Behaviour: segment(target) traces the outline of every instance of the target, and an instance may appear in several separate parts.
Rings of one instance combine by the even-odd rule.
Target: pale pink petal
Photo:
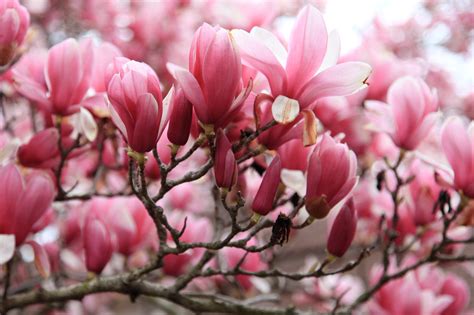
[[[239,47],[239,51],[244,64],[261,72],[268,80],[273,95],[276,96],[284,93],[286,89],[286,72],[279,62],[277,58],[268,47],[257,38],[254,37],[250,34],[242,30],[233,30],[231,34]]]
[[[455,183],[462,186],[470,180],[473,178],[469,178],[470,174],[470,170],[472,163],[472,153],[471,151],[472,145],[465,129],[463,122],[459,118],[455,117],[447,120],[442,130],[441,137],[441,143],[445,154],[455,174]]]
[[[318,74],[305,84],[302,89],[298,92],[298,98],[301,108],[306,108],[311,106],[320,98],[331,96],[343,96],[351,94],[366,86],[366,81],[371,72],[371,68],[368,64],[360,62],[345,62],[329,68],[326,70]]]
[[[316,73],[319,73],[337,64],[339,58],[341,46],[340,38],[338,33],[335,29],[329,33],[326,53],[322,62],[319,68]]]
[[[292,31],[289,42],[286,70],[288,77],[288,88],[290,93],[294,93],[315,74],[322,62],[326,53],[328,36],[325,23],[321,13],[313,6],[307,4],[300,12],[297,17],[296,23]]]
[[[286,49],[278,38],[271,32],[267,30],[260,27],[255,27],[251,30],[250,34],[254,37],[262,42],[273,54],[277,59],[282,66],[282,68],[286,66],[287,59],[288,57],[288,53]]]

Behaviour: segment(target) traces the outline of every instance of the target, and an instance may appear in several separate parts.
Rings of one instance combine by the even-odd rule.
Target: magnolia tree
[[[460,1],[450,5],[427,0],[418,9],[425,19],[412,18],[401,24],[385,24],[379,17],[362,33],[360,46],[341,56],[338,32],[328,30],[322,12],[325,2],[305,6],[300,2],[194,1],[131,2],[121,1],[36,1],[0,0],[0,292],[0,314],[18,311],[43,314],[124,312],[205,313],[272,314],[330,313],[391,314],[461,314],[468,311],[470,294],[469,281],[473,275],[474,175],[474,123],[473,94],[459,89],[460,82],[430,60],[431,45],[425,34],[441,27],[450,35],[434,45],[459,59],[470,58],[474,16],[469,5]]]

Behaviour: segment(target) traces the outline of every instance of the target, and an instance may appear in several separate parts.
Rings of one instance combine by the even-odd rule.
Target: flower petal
[[[286,66],[286,70],[288,77],[288,85],[289,91],[295,92],[315,74],[322,62],[326,53],[328,37],[325,23],[321,13],[314,6],[307,5],[299,13],[294,27],[290,37],[288,51],[288,57]]]
[[[292,122],[298,116],[300,107],[298,101],[284,96],[280,95],[274,101],[271,108],[273,117],[276,121],[280,123],[285,124]]]
[[[371,68],[368,64],[360,62],[345,62],[329,68],[318,74],[305,84],[302,89],[298,92],[298,98],[301,108],[306,108],[312,106],[318,99],[329,96],[343,96],[351,94],[366,86],[366,80],[371,72]]]

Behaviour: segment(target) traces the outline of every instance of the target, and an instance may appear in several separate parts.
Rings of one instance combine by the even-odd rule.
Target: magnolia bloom
[[[0,168],[0,234],[14,234],[17,246],[22,244],[32,229],[33,225],[43,216],[51,205],[55,195],[54,185],[48,177],[38,173],[33,173],[24,179],[15,165],[11,164]]]
[[[214,171],[216,183],[218,187],[229,189],[236,183],[238,175],[238,166],[234,154],[232,150],[232,146],[227,137],[222,130],[223,129],[218,129],[216,139],[216,150],[214,162]]]
[[[14,57],[17,49],[24,41],[30,22],[30,17],[28,12],[25,7],[20,4],[17,0],[5,0],[0,2],[0,67],[8,65]]]
[[[319,219],[326,217],[330,210],[346,197],[347,197],[355,186],[357,181],[356,171],[357,165],[357,160],[354,152],[350,150],[346,144],[339,143],[328,135],[324,134],[311,155],[308,163],[306,193],[305,205],[308,212],[312,217]]]
[[[411,314],[415,315],[434,314],[448,315],[455,314],[465,314],[465,308],[469,303],[469,286],[460,278],[452,274],[444,274],[440,268],[433,265],[426,265],[408,273],[403,277],[390,282],[384,285],[374,296],[368,303],[368,314]],[[370,283],[375,283],[381,276],[383,272],[382,266],[376,266],[372,269]],[[413,257],[408,257],[402,264],[403,268],[414,263]],[[394,261],[391,261],[389,268],[389,273],[394,273],[400,270],[395,267]]]
[[[232,34],[239,47],[244,64],[256,69],[264,75],[268,81],[274,102],[272,108],[273,116],[278,122],[285,123],[292,122],[298,115],[301,110],[310,110],[320,98],[331,96],[341,96],[350,94],[363,87],[371,71],[371,67],[367,63],[357,62],[337,63],[339,56],[340,45],[338,35],[334,32],[328,35],[325,23],[320,12],[312,6],[308,5],[301,10],[297,18],[288,43],[288,50],[273,33],[255,26],[250,33],[240,30],[233,30]],[[307,128],[316,128],[314,124]]]
[[[472,121],[467,129],[460,118],[452,118],[447,121],[444,126],[441,135],[441,142],[443,150],[451,166],[454,173],[454,187],[464,193],[464,195],[470,198],[474,198],[474,124]]]
[[[260,215],[264,215],[268,214],[273,207],[273,203],[280,183],[280,177],[282,165],[279,155],[276,155],[273,159],[271,163],[266,170],[259,188],[257,193],[253,201],[252,206],[252,210]]]
[[[238,52],[232,41],[228,31],[218,27],[214,28],[207,24],[203,24],[195,34],[189,56],[189,71],[177,67],[172,70],[176,79],[183,90],[186,97],[193,105],[197,116],[201,123],[218,127],[223,127],[239,111],[250,91],[251,85],[242,90],[241,77],[241,64]]]
[[[108,72],[105,79],[110,78],[108,85],[107,93],[111,104],[110,109],[113,122],[120,131],[131,149],[140,153],[144,153],[154,149],[165,127],[167,118],[167,105],[163,103],[159,79],[153,70],[148,65],[123,58],[116,58],[115,62],[109,66]]]
[[[338,257],[342,257],[350,246],[354,238],[356,230],[357,224],[357,213],[352,198],[346,202],[340,210],[335,219],[331,227],[327,242],[327,249],[328,253],[334,256]]]
[[[108,230],[105,224],[103,224],[100,220],[93,217],[94,216],[89,216],[86,220],[83,232],[83,243],[87,270],[96,274],[100,274],[111,258],[113,251],[112,241]]]
[[[369,111],[368,116],[376,129],[385,132],[390,135],[395,144],[400,148],[407,150],[414,150],[419,144],[429,133],[436,121],[437,116],[438,102],[437,94],[429,88],[422,79],[408,76],[405,76],[395,81],[390,87],[387,94],[387,104],[377,101],[369,101],[365,103]]]

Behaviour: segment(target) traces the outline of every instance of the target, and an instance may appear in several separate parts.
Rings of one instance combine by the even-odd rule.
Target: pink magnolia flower
[[[403,277],[392,281],[386,284],[375,294],[373,299],[369,303],[369,314],[411,314],[415,315],[434,314],[446,315],[451,314],[461,314],[469,300],[469,288],[461,279],[453,275],[443,273],[439,268],[432,265],[426,265],[408,273]],[[382,274],[382,266],[377,266],[372,270],[371,283],[377,280]],[[405,267],[414,263],[413,257],[409,257],[403,262],[401,267]],[[389,266],[389,273],[393,273],[398,270],[392,260]]]
[[[356,173],[357,167],[357,160],[354,152],[350,150],[346,144],[338,143],[328,135],[324,134],[311,155],[308,163],[307,178],[307,185],[305,205],[308,212],[311,216],[318,219],[326,217],[330,210],[348,195],[356,185],[357,179]]]
[[[32,173],[24,179],[15,165],[10,164],[0,168],[0,234],[11,234],[15,235],[17,247],[22,244],[32,229],[33,225],[43,216],[50,207],[55,195],[54,185],[49,178],[39,173]]]
[[[125,58],[116,59],[115,63],[110,65],[106,77],[110,77],[107,92],[111,105],[110,107],[112,119],[114,123],[120,131],[131,149],[137,152],[144,153],[153,150],[164,129],[167,119],[167,106],[163,103],[159,79],[153,70],[146,64],[128,60]],[[110,72],[114,70],[117,71],[111,77]]]
[[[260,215],[264,215],[268,214],[273,207],[273,203],[280,183],[281,165],[281,161],[279,155],[276,155],[264,173],[263,178],[257,193],[253,201],[252,206],[252,210]]]
[[[101,222],[101,220],[97,219],[90,215],[86,220],[83,230],[83,244],[85,253],[86,267],[88,271],[100,274],[111,258],[113,251],[112,241],[108,230],[105,224]]]
[[[23,42],[30,23],[30,17],[28,12],[25,7],[20,4],[17,0],[5,0],[0,2],[0,67],[8,65],[14,57],[17,49]]]
[[[232,34],[239,47],[245,65],[251,66],[261,72],[268,80],[272,96],[275,101],[272,109],[276,120],[285,123],[291,122],[297,115],[300,109],[311,109],[320,98],[331,96],[341,96],[350,94],[363,87],[371,71],[371,67],[367,64],[360,62],[349,62],[336,65],[339,55],[340,43],[336,33],[328,34],[325,23],[321,14],[314,6],[307,5],[299,13],[290,37],[287,50],[277,37],[265,29],[254,27],[250,33],[240,30],[233,30]],[[280,117],[275,112],[288,110],[292,113],[287,113]]]
[[[242,91],[241,76],[241,64],[239,54],[231,39],[229,32],[218,27],[214,28],[207,24],[203,24],[195,33],[189,56],[189,71],[179,68],[174,69],[174,74],[187,99],[193,104],[197,117],[201,123],[218,127],[224,127],[235,113],[239,111],[250,91],[250,85]]]
[[[346,202],[340,210],[333,222],[330,231],[327,242],[327,249],[328,253],[334,256],[339,257],[343,256],[350,246],[354,238],[356,230],[357,224],[357,213],[352,198]]]
[[[454,118],[452,119],[448,119],[443,128],[441,136],[441,142],[443,150],[454,172],[454,187],[459,190],[461,190],[468,198],[474,198],[474,123],[471,123],[467,129],[460,118]]]
[[[81,40],[78,44],[74,39],[69,39],[51,48],[49,52],[38,49],[34,49],[26,54],[13,69],[15,86],[18,92],[33,102],[45,114],[53,114],[67,115],[76,111],[80,105],[87,108],[95,115],[99,117],[105,117],[109,116],[104,97],[109,77],[107,72],[108,66],[116,57],[121,56],[121,52],[112,44],[105,42],[95,46],[90,39]],[[62,66],[63,61],[74,66],[74,70],[78,72],[71,76],[66,73]],[[64,77],[69,80],[60,79]]]
[[[236,183],[238,174],[238,166],[234,154],[232,150],[232,146],[227,137],[222,130],[223,129],[218,129],[216,139],[216,151],[215,156],[214,171],[216,183],[218,187],[229,189]]]
[[[378,130],[385,132],[390,135],[395,144],[400,148],[407,150],[414,150],[428,134],[432,128],[436,120],[437,116],[438,101],[436,93],[430,89],[422,79],[413,77],[406,76],[396,80],[390,87],[387,94],[387,104],[377,101],[369,101],[365,103],[369,109],[368,115],[374,126]]]

